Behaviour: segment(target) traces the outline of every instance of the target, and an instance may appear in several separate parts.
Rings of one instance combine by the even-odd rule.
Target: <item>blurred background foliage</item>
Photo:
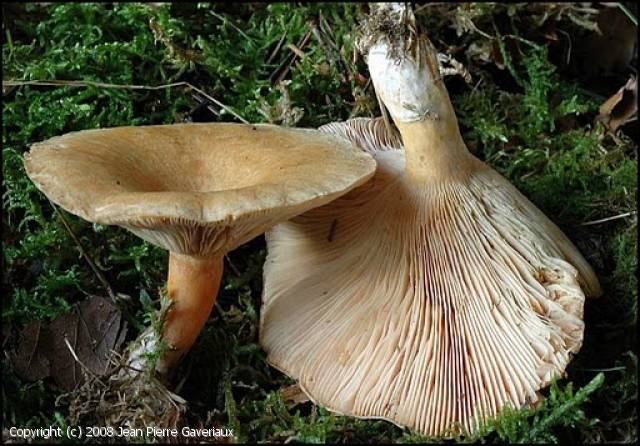
[[[25,85],[3,84],[3,350],[12,350],[12,335],[30,320],[50,321],[90,295],[112,292],[130,325],[130,339],[144,326],[145,309],[140,300],[156,302],[166,274],[166,253],[117,228],[90,224],[61,210],[69,228],[24,174],[22,155],[32,143],[68,132],[93,128],[199,121],[247,121],[311,127],[356,116],[380,115],[364,62],[354,49],[355,29],[366,4],[228,3],[4,3],[3,8],[3,81],[25,81]],[[564,378],[542,392],[547,397],[538,408],[508,413],[489,423],[474,442],[636,442],[637,404],[637,120],[631,119],[614,130],[599,118],[601,104],[627,82],[637,58],[636,17],[633,4],[550,3],[544,4],[437,3],[416,5],[416,14],[438,49],[459,61],[471,75],[445,78],[470,150],[505,175],[569,235],[595,268],[605,291],[600,299],[586,301],[586,341]],[[295,404],[286,397],[291,381],[267,365],[257,338],[265,245],[262,236],[227,255],[222,289],[214,313],[193,350],[180,367],[180,394],[189,401],[188,422],[233,426],[240,441],[359,442],[416,442],[429,440],[382,421],[366,421],[337,416],[306,402]],[[54,401],[61,392],[49,378],[27,383],[3,355],[3,426],[36,427],[67,424],[69,408]],[[32,85],[26,81],[77,81],[83,85]],[[81,253],[93,260],[109,289],[96,276]],[[176,87],[150,88],[178,82]]]

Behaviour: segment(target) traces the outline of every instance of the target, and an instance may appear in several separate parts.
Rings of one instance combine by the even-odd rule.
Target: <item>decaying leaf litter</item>
[[[24,326],[15,342],[18,346],[18,350],[10,353],[9,357],[17,373],[25,380],[33,381],[51,376],[61,389],[72,390],[82,382],[82,368],[96,375],[104,374],[108,367],[108,361],[111,352],[119,349],[126,335],[126,322],[122,320],[119,309],[106,298],[99,296],[91,296],[74,306],[72,313],[60,315],[48,325],[36,320]]]
[[[587,311],[586,343],[567,377],[578,387],[590,381],[600,369],[606,370],[604,385],[590,387],[591,403],[583,403],[583,416],[555,418],[556,408],[578,401],[562,388],[535,415],[521,416],[543,433],[568,438],[612,439],[633,437],[634,357],[624,353],[632,348],[635,319],[635,163],[634,120],[614,132],[604,132],[594,121],[600,105],[628,81],[630,73],[619,63],[588,78],[576,73],[578,37],[591,35],[602,5],[573,4],[569,6],[436,4],[417,11],[441,50],[462,63],[472,76],[471,86],[455,75],[446,79],[466,138],[475,142],[475,152],[509,178],[576,240],[582,252],[588,252],[606,291],[604,298]],[[357,79],[369,78],[362,61],[353,57],[353,30],[359,7],[325,5],[322,11],[313,7],[209,5],[215,13],[242,28],[249,39],[212,15],[212,24],[198,18],[208,6],[166,6],[153,10],[131,5],[106,9],[90,6],[51,7],[57,13],[39,29],[55,43],[65,24],[98,21],[124,42],[133,42],[124,31],[129,26],[139,38],[127,47],[130,60],[142,57],[150,67],[165,66],[139,73],[125,65],[91,75],[69,63],[54,76],[44,76],[47,56],[38,61],[24,52],[25,32],[16,24],[12,29],[12,48],[4,47],[13,80],[94,80],[115,84],[156,86],[185,79],[250,122],[264,121],[254,88],[272,105],[284,96],[267,77],[291,56],[290,43],[307,55],[293,62],[286,76],[290,103],[305,110],[297,126],[314,126],[348,118],[354,109],[368,117],[379,114],[371,88]],[[14,159],[32,142],[97,123],[108,126],[142,123],[180,122],[179,115],[199,120],[234,120],[233,116],[207,98],[204,109],[182,87],[142,92],[93,88],[16,87],[5,98],[5,133],[20,122],[33,123],[5,136],[5,211],[12,224],[4,233],[7,250],[5,281],[17,289],[4,316],[17,327],[36,313],[45,322],[66,307],[64,301],[81,302],[85,297],[80,290],[95,291],[93,275],[62,226],[53,222],[41,200],[23,179]],[[230,268],[219,299],[220,317],[205,327],[205,337],[182,367],[187,371],[179,394],[189,401],[190,416],[240,426],[241,438],[260,439],[405,439],[413,438],[388,424],[335,417],[306,403],[284,410],[277,395],[284,378],[266,366],[255,340],[263,246],[259,240],[228,257],[237,271]],[[98,232],[69,216],[71,225],[116,292],[136,296],[141,291],[156,299],[163,274],[162,257],[152,249],[98,227]],[[301,49],[298,43],[311,29],[308,18],[319,20],[322,13],[350,73],[350,85],[344,86],[338,69],[313,36]],[[39,403],[53,420],[56,410],[64,417],[64,406],[52,406],[57,391],[45,381],[21,385],[14,377],[9,397],[29,385],[29,396],[43,395],[34,406],[13,405],[13,413],[31,414]],[[204,53],[204,62],[189,63],[155,40],[150,28],[133,25],[146,22],[153,13],[175,45]],[[65,107],[57,106],[57,122],[36,118],[37,109],[18,105],[36,102],[52,107],[63,92],[68,98]],[[493,36],[489,63],[464,55],[474,41],[483,48],[488,40],[483,34]],[[141,328],[141,306],[124,298],[125,309],[134,314],[131,335]],[[522,438],[504,426],[495,428],[486,438]],[[46,260],[44,246],[57,246],[61,255],[56,264]],[[121,51],[103,45],[105,69]],[[108,39],[88,32],[77,34],[83,44]],[[92,112],[91,97],[102,97],[104,113]],[[68,60],[95,56],[80,51],[64,54]],[[282,17],[270,30],[255,25],[272,19]],[[139,110],[117,115],[110,111],[135,105]],[[624,214],[628,216],[586,226],[579,225]],[[42,298],[36,308],[27,297],[34,292]],[[272,65],[250,63],[258,58],[265,61],[275,52]],[[570,422],[583,427],[580,434],[562,425]],[[599,338],[613,340],[617,348],[605,348]],[[43,10],[33,5],[33,17],[42,16]],[[589,423],[596,417],[617,422]],[[543,46],[547,51],[530,46],[527,40]],[[217,323],[227,327],[223,333],[214,328]],[[217,118],[207,106],[221,113]]]

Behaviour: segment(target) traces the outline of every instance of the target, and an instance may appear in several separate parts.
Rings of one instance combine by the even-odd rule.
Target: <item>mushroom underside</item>
[[[537,399],[536,391],[563,373],[572,355],[580,349],[584,328],[583,318],[584,288],[597,288],[597,280],[580,254],[559,230],[549,231],[550,222],[500,175],[485,166],[465,180],[418,185],[404,177],[404,151],[377,152],[378,169],[373,179],[330,204],[307,212],[267,232],[268,250],[260,337],[271,364],[298,380],[314,401],[335,411],[359,417],[387,419],[430,435],[445,435],[460,429],[472,433],[482,418],[497,414],[504,406],[520,407]]]

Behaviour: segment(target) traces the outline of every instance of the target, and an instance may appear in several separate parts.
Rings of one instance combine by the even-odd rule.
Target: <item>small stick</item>
[[[335,43],[333,42],[329,32],[323,29],[322,24],[323,18],[320,13],[320,27],[313,20],[310,25],[311,27],[311,31],[314,37],[318,42],[320,46],[325,53],[328,59],[334,62],[342,78],[342,82],[347,82],[347,76],[353,78],[352,73],[348,73],[348,67]],[[324,32],[326,39],[322,37]]]
[[[211,14],[217,18],[224,22],[226,21],[228,23],[244,37],[248,40],[252,41],[253,39],[250,37],[245,33],[229,19],[220,15],[213,11],[210,11],[210,15]]]
[[[71,345],[68,340],[66,336],[65,335],[64,340],[64,341],[71,354],[76,362],[81,365],[82,368],[91,376],[95,376],[95,374],[85,365],[83,363],[79,358]]]
[[[581,226],[586,226],[593,225],[610,221],[628,217],[636,214],[636,211],[630,211],[632,212],[628,212],[613,216],[597,220],[581,223]]]
[[[416,14],[429,7],[436,6],[448,5],[451,3],[447,2],[429,2],[424,4],[417,7],[416,8],[414,12]]]
[[[293,54],[290,58],[291,60],[286,64],[286,68],[284,70],[277,79],[276,84],[280,83],[287,75],[296,59],[297,55],[294,51]],[[310,38],[312,32],[308,31],[307,32],[298,43],[296,47],[300,49],[304,47],[308,42]]]
[[[306,57],[306,53],[305,53],[300,49],[293,44],[289,44],[288,47],[291,51],[297,55],[300,59],[304,59]]]
[[[580,370],[584,371],[599,372],[618,371],[626,370],[626,367],[621,367],[601,368],[581,368]]]
[[[618,2],[617,5],[635,26],[638,26],[638,21],[636,17],[633,14],[622,2]]]
[[[276,69],[269,77],[270,83],[279,83],[286,76],[297,57],[296,53],[292,52]],[[299,49],[303,48],[307,43],[311,35],[311,31],[307,31],[305,34],[298,42],[295,46]],[[276,77],[281,70],[283,70],[280,75]]]
[[[327,36],[327,41],[332,48],[339,53],[340,49],[335,41],[334,35],[332,30],[329,24],[324,17],[321,11],[319,13],[319,19],[318,23],[321,31]]]
[[[76,244],[85,260],[89,265],[96,276],[106,290],[113,302],[116,303],[116,296],[112,288],[104,276],[87,253],[79,239],[70,226],[66,219],[54,203],[50,201],[51,204],[55,212],[63,224],[65,228]]]
[[[277,54],[280,50],[284,42],[287,35],[287,31],[285,31],[285,32],[277,44],[275,48],[269,57],[266,62],[267,65],[273,62],[273,60]]]
[[[562,33],[562,34],[566,36],[568,43],[567,53],[565,59],[565,65],[569,65],[571,58],[572,46],[572,42],[570,34],[565,31],[558,28],[557,27],[557,31]]]
[[[336,60],[336,64],[343,77],[343,81],[347,81],[344,76],[349,79],[355,79],[357,74],[352,72],[350,66],[344,56],[342,49],[338,45],[332,29],[330,25],[324,17],[321,11],[319,13],[319,23],[320,29],[327,37],[327,41],[330,47],[333,47],[333,51],[337,54]]]
[[[155,86],[115,84],[87,81],[53,80],[12,81],[2,81],[3,89],[7,86],[22,86],[27,85],[50,86],[60,86],[83,87],[91,86],[101,88],[125,89],[134,90],[158,90],[182,86],[185,86],[197,92],[228,112],[242,122],[249,125],[249,122],[242,117],[230,107],[222,103],[202,90],[187,82],[183,81]]]
[[[194,110],[203,105],[205,105],[207,109],[208,110],[217,117],[221,116],[220,115],[220,111],[216,109],[210,104],[207,103],[206,98],[201,97],[198,95],[194,93],[192,93],[192,98],[197,101],[200,105],[195,108]]]
[[[59,80],[33,80],[25,81],[3,80],[2,83],[3,87],[8,86],[23,86],[27,85],[50,86],[63,86],[82,87],[91,86],[103,88],[125,89],[138,90],[156,90],[180,86],[186,84],[186,82],[178,82],[156,86],[132,85],[114,84],[91,81]]]
[[[225,260],[226,260],[233,271],[237,276],[241,276],[242,274],[238,269],[233,263],[228,255],[229,254],[225,254]]]

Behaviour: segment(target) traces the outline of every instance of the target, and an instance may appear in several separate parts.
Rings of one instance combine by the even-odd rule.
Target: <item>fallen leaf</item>
[[[27,324],[20,333],[15,352],[9,353],[9,357],[18,375],[29,382],[51,376],[62,389],[70,390],[76,387],[83,379],[82,367],[96,375],[102,375],[107,372],[109,364],[109,355],[112,350],[118,350],[124,340],[126,333],[126,323],[122,319],[120,311],[110,300],[100,296],[91,296],[75,307],[71,313],[60,315],[48,325],[43,325],[38,320]]]
[[[595,120],[602,122],[608,130],[613,131],[630,120],[637,112],[638,101],[637,88],[637,78],[632,76],[623,87],[619,89],[616,93],[606,100],[599,108],[599,114]]]
[[[23,327],[18,334],[18,346],[17,350],[8,354],[9,358],[12,363],[17,374],[24,379],[28,381],[35,381],[49,376],[50,370],[50,363],[46,355],[46,351],[43,344],[42,325],[39,321],[32,321]]]
[[[119,347],[124,340],[125,330],[121,329],[123,323],[119,309],[109,300],[98,296],[84,301],[80,306],[79,318],[78,345],[77,355],[81,358],[85,358],[84,363],[94,374],[101,374],[106,372],[108,365],[107,358],[109,353],[115,348]]]
[[[634,50],[637,40],[637,28],[626,15],[623,11],[616,7],[600,9],[597,21],[600,32],[594,32],[578,42],[575,61],[580,71],[589,76],[606,75],[623,72],[627,69],[634,56]]]

